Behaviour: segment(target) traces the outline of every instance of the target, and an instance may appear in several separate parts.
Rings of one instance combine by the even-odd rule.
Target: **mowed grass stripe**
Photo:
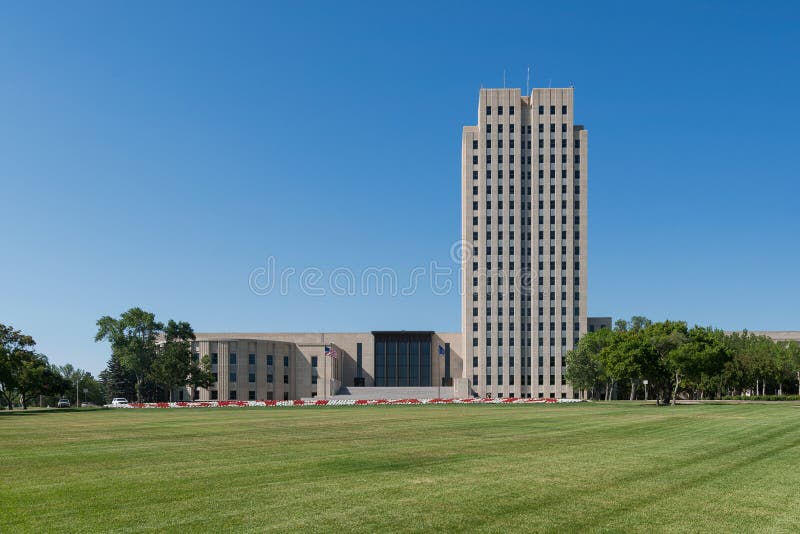
[[[787,405],[699,405],[662,408],[626,403],[567,406],[402,406],[308,409],[129,410],[0,416],[0,532],[90,531],[286,530],[496,531],[500,529],[608,531],[751,530],[794,531],[800,507],[796,462],[800,455],[800,410]]]

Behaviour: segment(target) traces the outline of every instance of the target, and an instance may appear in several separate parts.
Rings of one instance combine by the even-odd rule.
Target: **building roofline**
[[[387,331],[372,331],[371,334],[374,335],[396,335],[400,334],[417,335],[433,335],[437,333],[434,331],[407,330],[389,330]]]

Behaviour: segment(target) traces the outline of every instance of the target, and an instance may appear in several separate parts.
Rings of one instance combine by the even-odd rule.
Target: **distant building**
[[[588,332],[593,332],[604,329],[612,329],[612,317],[587,317]]]
[[[756,335],[760,335],[769,337],[775,341],[791,341],[796,343],[800,343],[800,331],[749,331],[749,333]]]

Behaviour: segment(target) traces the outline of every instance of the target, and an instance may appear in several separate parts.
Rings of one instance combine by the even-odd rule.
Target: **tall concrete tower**
[[[462,318],[464,374],[476,394],[497,397],[573,397],[573,392],[564,380],[564,356],[587,330],[587,130],[574,123],[573,88],[534,89],[530,95],[522,96],[520,89],[484,89],[480,90],[477,125],[464,127],[462,142],[462,237],[463,241],[462,288]]]

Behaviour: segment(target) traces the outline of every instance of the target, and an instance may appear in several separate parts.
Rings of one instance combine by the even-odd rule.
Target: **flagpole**
[[[441,363],[439,351],[440,344],[437,343],[437,348],[436,352],[437,358],[437,372],[439,376],[437,383],[437,397],[441,399],[441,384],[442,380],[441,373]]]
[[[326,364],[326,373],[325,379],[323,383],[323,391],[325,395],[323,398],[328,399],[329,395],[328,393],[328,389],[325,384],[325,381],[327,381],[328,380],[327,363]],[[325,356],[325,332],[321,333],[321,339],[323,348],[323,352],[322,352],[324,361],[328,359]],[[319,388],[319,383],[318,386]]]

